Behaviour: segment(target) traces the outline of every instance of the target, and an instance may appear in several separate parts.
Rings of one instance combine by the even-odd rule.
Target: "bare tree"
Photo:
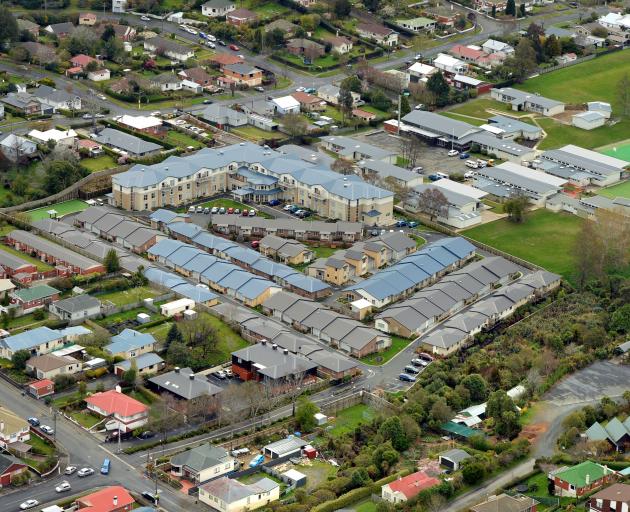
[[[401,139],[400,151],[400,155],[402,159],[406,162],[406,167],[410,169],[416,167],[419,158],[422,150],[422,143],[417,137],[413,136],[409,136]]]
[[[347,159],[343,158],[338,158],[332,163],[331,168],[334,171],[344,175],[351,174],[353,173],[354,166],[353,162]]]
[[[417,199],[418,209],[424,213],[428,214],[432,220],[439,216],[446,217],[448,214],[448,201],[444,194],[436,187],[431,187],[426,189],[418,195]]]
[[[308,121],[301,115],[297,113],[291,113],[283,116],[281,120],[281,124],[283,131],[289,135],[292,139],[296,139],[301,137],[307,133],[308,129]]]
[[[404,184],[392,176],[389,176],[379,182],[381,187],[393,192],[397,201],[402,204],[408,202],[412,194],[412,190]]]

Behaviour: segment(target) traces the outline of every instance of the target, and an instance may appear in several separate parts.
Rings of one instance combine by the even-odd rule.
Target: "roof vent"
[[[273,350],[277,350],[278,346],[278,345],[274,343],[273,345],[272,343],[272,348]]]
[[[261,342],[262,345],[266,345],[267,344],[267,340],[266,339],[262,339]]]
[[[284,354],[287,355],[289,354],[289,350],[285,348],[283,351]]]
[[[179,367],[175,367],[174,371],[176,372],[174,373],[180,373],[180,369]]]
[[[195,380],[195,376],[194,374],[190,374],[189,377],[189,379],[192,380],[190,381]]]

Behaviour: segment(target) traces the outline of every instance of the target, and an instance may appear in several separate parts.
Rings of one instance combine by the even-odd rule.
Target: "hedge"
[[[372,483],[371,485],[354,489],[340,496],[336,499],[321,504],[313,508],[311,512],[334,512],[339,509],[344,508],[350,505],[368,497],[374,494],[380,494],[382,486],[395,480],[400,477],[405,476],[411,472],[410,470],[404,470],[383,478]]]

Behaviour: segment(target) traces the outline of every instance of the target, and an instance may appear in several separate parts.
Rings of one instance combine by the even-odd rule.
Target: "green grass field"
[[[542,150],[556,148],[568,144],[572,144],[589,149],[597,148],[613,142],[627,139],[630,132],[630,121],[626,120],[622,120],[613,126],[603,126],[593,130],[583,130],[579,128],[560,123],[551,118],[541,118],[537,119],[538,123],[545,131],[548,135],[541,142],[537,148]]]
[[[72,213],[80,212],[88,208],[90,206],[83,201],[76,199],[54,204],[36,209],[27,211],[32,221],[35,221],[48,218],[50,214],[46,213],[50,210],[56,210],[59,217]]]
[[[458,113],[447,111],[449,112],[442,112],[441,114],[452,119],[465,122],[475,126],[480,126],[486,124],[486,120],[478,119],[470,117],[466,117],[458,114]]]
[[[165,139],[165,141],[178,147],[184,149],[190,146],[195,149],[199,149],[206,146],[205,145],[189,136],[183,133],[173,130],[169,130]]]
[[[255,142],[259,142],[263,140],[272,139],[280,139],[285,137],[284,135],[278,132],[270,131],[263,130],[257,127],[253,126],[244,126],[237,128],[233,128],[231,132],[244,138],[251,140]]]
[[[624,197],[630,199],[630,181],[625,181],[625,182],[606,188],[598,190],[598,194],[601,195],[612,198],[620,197]]]
[[[327,258],[333,255],[340,248],[333,248],[326,246],[322,246],[318,247],[314,246],[308,246],[313,251],[315,258]]]
[[[333,427],[328,431],[335,436],[339,436],[352,431],[358,426],[372,420],[374,416],[374,410],[364,404],[359,404],[338,412],[332,424]]]
[[[625,145],[611,147],[600,151],[600,153],[630,162],[630,144],[623,144]]]
[[[576,275],[575,247],[581,225],[583,220],[568,213],[554,213],[544,209],[540,209],[528,214],[524,222],[520,224],[513,223],[506,219],[502,219],[479,226],[465,231],[465,235],[536,264],[550,271],[560,274],[568,280],[573,281]]]
[[[148,333],[154,336],[155,339],[159,342],[163,342],[166,338],[168,332],[172,325],[172,322],[167,322],[151,327],[147,329],[138,329],[142,332]]]
[[[391,335],[392,345],[382,352],[371,354],[362,358],[361,361],[367,364],[376,365],[381,365],[387,362],[407,346],[411,341],[411,340]]]
[[[85,168],[91,172],[95,172],[115,167],[117,165],[113,158],[109,154],[105,154],[100,156],[92,158],[86,158],[81,161],[81,166]]]
[[[2,245],[0,246],[0,250],[13,255],[24,261],[24,262],[34,264],[39,271],[44,272],[54,269],[52,266],[38,259],[25,254],[10,247]]]
[[[161,295],[161,292],[155,290],[148,286],[139,287],[121,291],[101,294],[97,295],[99,300],[103,301],[106,300],[110,301],[116,305],[121,306],[133,303],[140,302],[146,298],[153,298]]]
[[[221,320],[207,313],[200,315],[216,330],[218,339],[215,353],[211,356],[207,362],[210,366],[223,363],[230,360],[232,351],[233,352],[251,345]]]

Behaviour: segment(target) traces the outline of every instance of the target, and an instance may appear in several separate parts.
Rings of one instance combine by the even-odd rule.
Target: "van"
[[[110,459],[106,458],[104,460],[100,470],[101,474],[107,475],[110,471],[110,465],[111,467]]]
[[[441,179],[448,179],[449,177],[449,175],[445,173],[440,172],[436,172],[435,175],[439,177]]]
[[[476,160],[467,160],[465,163],[466,166],[475,169],[477,169],[479,166]]]

